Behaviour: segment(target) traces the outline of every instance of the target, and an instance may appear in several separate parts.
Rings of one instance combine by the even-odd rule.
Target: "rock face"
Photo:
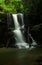
[[[24,33],[23,34],[25,38],[25,40],[27,43],[30,42],[31,44],[32,40],[29,37],[30,41],[28,41],[28,33],[30,32],[34,39],[36,40],[37,43],[38,43],[38,45],[42,46],[42,31],[41,30],[42,30],[42,24],[40,19],[40,17],[35,15],[28,15],[28,14],[23,14],[23,17],[24,17]],[[3,15],[2,16],[0,15],[0,48],[1,46],[7,46],[8,47],[9,46],[9,47],[13,47],[14,46],[15,47],[15,43],[16,43],[16,41],[15,38],[13,37],[14,33],[12,31],[14,26],[15,26],[13,25],[14,23],[12,22],[13,21],[12,14],[9,14],[10,13],[6,14],[5,16]],[[20,24],[23,24],[21,23],[21,19],[20,16],[18,16],[18,20],[20,20]],[[23,31],[23,29],[20,30]],[[28,29],[29,29],[29,32],[28,32]],[[13,41],[14,38],[14,41]],[[1,18],[3,18],[1,19]],[[1,21],[1,20],[3,20]],[[4,17],[4,18],[3,17]],[[28,27],[29,26],[29,27]]]
[[[31,33],[35,40],[37,41],[38,45],[40,45],[42,48],[42,27],[40,26],[39,28],[39,24],[38,26],[34,28],[35,27],[32,28]]]
[[[30,27],[30,31],[32,35],[37,42],[38,45],[42,46],[42,19],[40,19],[40,16],[35,15],[31,15],[30,17],[29,15]]]
[[[25,31],[24,29],[25,32],[24,33],[27,44],[28,42],[28,27],[29,23],[28,19],[29,21],[28,16],[27,14],[24,14],[24,25]]]

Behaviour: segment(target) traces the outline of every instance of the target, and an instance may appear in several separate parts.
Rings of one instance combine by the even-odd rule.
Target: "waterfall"
[[[31,48],[29,49],[35,48],[36,45],[37,47],[37,43],[36,42],[31,35],[29,31],[29,25],[28,27],[28,31],[27,29],[28,33],[28,43],[25,42],[25,39],[23,34],[24,32],[24,23],[23,14],[19,13],[20,14],[12,14],[13,21],[14,23],[13,22],[14,26],[14,29],[11,31],[15,34],[14,35],[16,42],[16,46],[20,49],[27,48]],[[29,43],[31,38],[32,42],[30,43]],[[29,40],[29,38],[30,38],[30,39]]]
[[[33,38],[31,35],[29,31],[29,25],[28,25],[28,44],[30,42],[30,39],[33,41],[31,43],[30,45],[31,45],[30,49],[35,48],[37,45],[36,41]],[[29,39],[29,38],[31,38]]]
[[[22,16],[23,18],[23,14],[20,14],[20,16],[22,20],[23,21],[21,21],[23,25],[21,26],[20,26],[17,16],[19,14],[12,14],[14,23],[15,29],[14,31],[13,29],[13,31],[15,35],[16,42],[16,46],[21,49],[22,48],[29,48],[29,44],[25,42],[24,37],[22,33],[21,28],[24,28],[23,20]]]
[[[30,33],[29,32],[29,36],[32,40],[31,47],[30,49],[35,48],[37,45],[36,41],[34,40]]]

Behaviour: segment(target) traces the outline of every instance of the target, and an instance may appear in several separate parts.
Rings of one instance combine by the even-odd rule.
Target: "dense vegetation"
[[[42,16],[42,1],[40,0],[26,0],[28,1],[24,0],[0,0],[0,13],[2,11],[3,12],[16,13],[22,12],[22,13],[35,14],[41,14]]]

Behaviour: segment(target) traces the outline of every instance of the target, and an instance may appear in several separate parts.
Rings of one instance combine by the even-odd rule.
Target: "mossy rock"
[[[41,24],[33,26],[32,30],[34,31],[38,31],[41,30],[42,26],[42,22]]]

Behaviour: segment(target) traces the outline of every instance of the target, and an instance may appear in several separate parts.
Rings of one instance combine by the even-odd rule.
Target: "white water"
[[[35,48],[37,45],[36,41],[34,40],[30,33],[29,32],[29,36],[32,40],[31,47],[30,49]]]
[[[17,14],[12,14],[13,19],[15,28],[15,30],[13,30],[13,31],[15,35],[16,42],[16,46],[20,49],[27,48],[29,48],[29,44],[25,42],[24,37],[21,31],[21,29],[24,29],[23,16],[23,14],[19,14],[21,13]],[[33,38],[29,32],[29,26],[28,29],[28,37],[29,35],[28,40],[29,42],[29,36],[32,40],[32,41],[30,49],[35,48],[36,45],[37,47],[37,44],[35,40]],[[21,21],[18,21],[17,15],[20,15],[21,17],[22,26],[20,26],[19,22]]]
[[[22,48],[29,48],[29,44],[24,41],[24,38],[22,33],[20,29],[25,27],[24,26],[23,24],[22,28],[19,23],[17,18],[17,14],[12,14],[14,22],[15,27],[15,31],[14,29],[13,31],[15,35],[16,43],[17,47],[21,49]],[[23,22],[23,15],[21,14],[22,24]]]
[[[36,41],[34,40],[29,31],[29,25],[28,27],[28,37],[29,35],[28,39],[28,41],[29,43],[31,38],[32,41],[30,49],[35,48],[37,45]],[[30,37],[30,40],[29,38]]]

